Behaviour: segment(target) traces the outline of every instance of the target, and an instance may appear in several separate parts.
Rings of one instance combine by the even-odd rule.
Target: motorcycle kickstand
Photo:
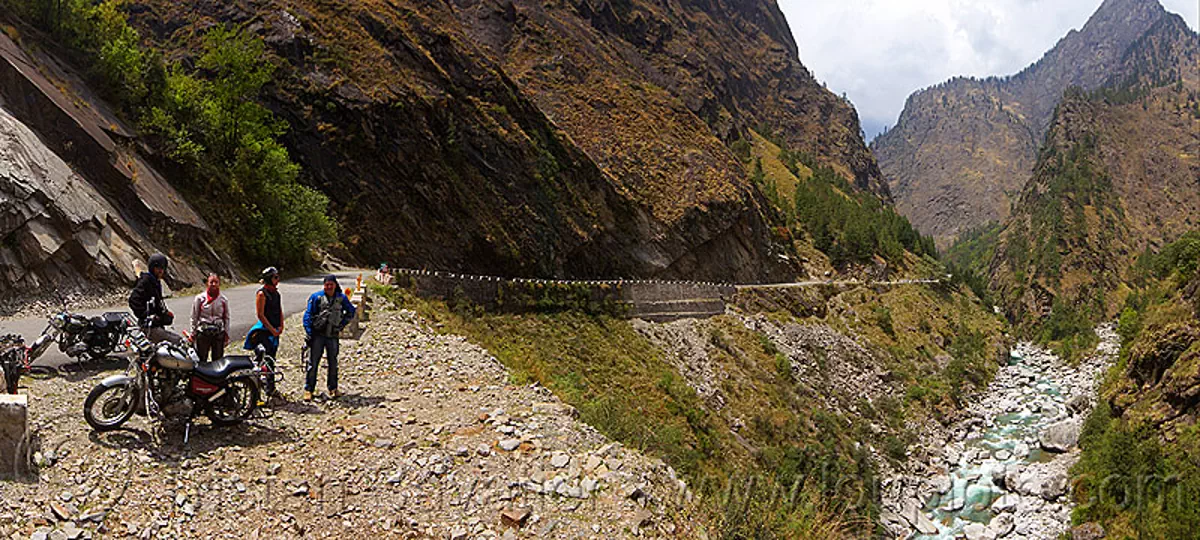
[[[184,445],[187,446],[190,436],[190,431],[193,423],[192,418],[189,418],[185,425],[185,430]]]

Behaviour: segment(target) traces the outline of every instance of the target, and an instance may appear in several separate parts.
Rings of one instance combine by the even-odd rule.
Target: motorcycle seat
[[[124,325],[124,320],[125,314],[120,312],[107,312],[100,316],[91,317],[89,321],[92,327],[99,329],[106,330],[110,328],[119,328]]]
[[[218,360],[209,362],[204,362],[197,364],[194,371],[205,378],[217,380],[225,378],[232,373],[240,370],[253,368],[255,363],[247,356],[226,356]]]

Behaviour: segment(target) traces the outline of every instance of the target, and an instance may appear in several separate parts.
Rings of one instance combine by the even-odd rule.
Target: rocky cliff
[[[362,260],[522,275],[609,276],[678,276],[753,280],[794,274],[770,240],[762,197],[726,146],[759,124],[784,133],[794,146],[835,167],[861,187],[887,196],[882,178],[859,133],[857,117],[850,105],[822,88],[801,65],[785,21],[773,1],[731,4],[710,1],[657,3],[638,1],[515,2],[467,1],[440,3],[365,0],[334,5],[318,1],[172,2],[145,0],[128,3],[132,22],[173,61],[192,63],[202,31],[220,22],[244,25],[265,38],[280,67],[268,104],[291,125],[285,141],[307,173],[306,181],[331,196],[349,249]]]
[[[0,310],[8,312],[33,299],[80,292],[91,294],[129,287],[148,254],[163,250],[175,258],[171,279],[177,283],[201,281],[205,269],[221,269],[226,274],[234,273],[227,259],[213,251],[211,230],[199,215],[131,145],[123,143],[132,136],[106,105],[88,92],[83,84],[50,55],[39,53],[28,54],[0,32],[0,239],[0,289],[7,293]],[[69,95],[63,88],[80,89]]]
[[[896,126],[871,144],[900,210],[924,233],[933,235],[945,247],[965,230],[1005,218],[1035,163],[1054,110],[1065,89],[1074,86],[1089,90],[1102,85],[1124,66],[1132,46],[1166,22],[1180,17],[1167,13],[1156,0],[1106,0],[1079,31],[1072,30],[1038,61],[1011,77],[985,79],[957,78],[910,95]]]
[[[1069,91],[1058,108],[1031,178],[1014,204],[1013,214],[1005,221],[991,265],[991,283],[1012,318],[1036,320],[1051,311],[1057,298],[1062,298],[1064,308],[1084,310],[1094,317],[1113,316],[1116,289],[1126,280],[1134,259],[1146,249],[1156,249],[1200,225],[1200,50],[1196,35],[1176,16],[1157,24],[1130,48],[1105,86],[1094,92]]]

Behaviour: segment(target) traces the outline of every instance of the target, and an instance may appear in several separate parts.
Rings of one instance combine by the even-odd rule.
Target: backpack
[[[319,297],[317,310],[312,323],[314,333],[327,337],[333,337],[337,335],[341,328],[344,314],[342,308],[340,295],[332,298],[322,293]]]

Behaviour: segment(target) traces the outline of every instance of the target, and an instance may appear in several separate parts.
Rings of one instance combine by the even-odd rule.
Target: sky
[[[1038,59],[1072,28],[1080,29],[1102,1],[1098,0],[778,0],[799,47],[800,60],[817,78],[838,95],[845,93],[857,108],[868,141],[886,126],[894,125],[909,93],[959,75],[980,77],[1014,74]],[[1200,23],[1200,0],[1159,0],[1167,10],[1181,15],[1194,30]]]

